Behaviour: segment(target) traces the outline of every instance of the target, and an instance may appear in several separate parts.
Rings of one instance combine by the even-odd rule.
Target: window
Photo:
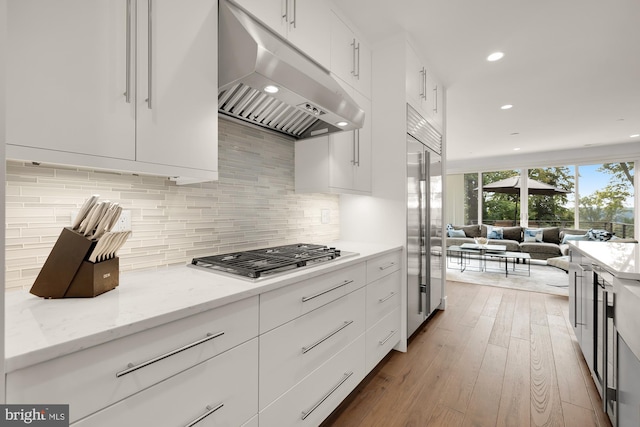
[[[618,237],[633,237],[634,227],[634,188],[633,184],[634,168],[634,162],[621,162],[579,166],[578,171],[579,211],[579,229],[605,229],[613,233]]]

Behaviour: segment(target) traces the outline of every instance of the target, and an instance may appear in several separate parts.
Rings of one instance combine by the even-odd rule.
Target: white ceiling
[[[640,0],[482,0],[339,0],[337,4],[373,45],[389,36],[402,31],[408,32],[430,63],[434,74],[447,86],[447,161],[458,161],[516,154],[520,156],[540,152],[615,144],[615,149],[632,147],[635,152],[640,145],[640,137],[633,138],[629,135],[640,133]],[[502,60],[490,63],[485,58],[495,50],[506,53]],[[503,104],[514,104],[512,110],[500,110]]]

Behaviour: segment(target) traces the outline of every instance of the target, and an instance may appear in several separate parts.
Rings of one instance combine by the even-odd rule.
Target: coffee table
[[[450,246],[447,250],[447,268],[459,268],[461,272],[470,269],[477,271],[491,271],[487,265],[487,261],[493,259],[498,259],[499,271],[504,271],[506,277],[510,274],[530,275],[530,253],[506,251],[506,245],[481,245],[466,243],[460,246]],[[451,262],[455,262],[455,266],[451,267]],[[474,265],[474,260],[477,260],[477,265]],[[502,262],[504,262],[504,270],[502,268]],[[508,268],[511,260],[511,269]]]

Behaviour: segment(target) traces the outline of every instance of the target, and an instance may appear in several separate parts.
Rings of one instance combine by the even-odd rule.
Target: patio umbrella
[[[483,191],[510,194],[520,194],[521,181],[519,176],[514,176],[491,183],[483,186]],[[569,193],[569,191],[555,187],[551,185],[529,178],[527,179],[528,187],[528,193],[531,195],[552,195]]]
[[[514,176],[485,185],[482,187],[483,191],[507,194],[515,194],[519,196],[516,199],[516,205],[514,215],[514,221],[517,219],[518,207],[521,184],[520,176]],[[529,178],[527,179],[528,193],[530,195],[546,195],[550,196],[569,193],[569,191]]]

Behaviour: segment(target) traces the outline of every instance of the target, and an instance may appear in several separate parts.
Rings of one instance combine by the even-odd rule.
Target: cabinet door
[[[13,145],[123,159],[134,160],[135,116],[135,96],[130,92],[129,103],[125,95],[128,80],[131,92],[134,88],[133,75],[135,62],[127,59],[127,42],[134,39],[132,32],[135,28],[127,23],[127,1],[97,0],[9,0],[7,4],[8,48],[6,92],[7,96],[7,143]]]
[[[365,110],[365,121],[363,127],[355,132],[356,154],[356,161],[354,169],[353,190],[370,193],[372,189],[372,138],[371,101],[356,91],[352,91],[352,95],[357,104]]]
[[[595,322],[595,299],[594,286],[598,286],[593,281],[593,272],[590,265],[588,266],[583,266],[583,276],[581,281],[582,289],[580,293],[581,317],[579,326],[581,327],[581,336],[580,345],[585,359],[589,367],[593,372],[594,366],[594,340],[596,327]]]
[[[444,89],[441,83],[434,79],[431,80],[432,86],[432,98],[433,120],[439,129],[442,129],[444,112],[444,105],[443,101],[444,95]]]
[[[258,409],[258,342],[256,338],[215,357],[179,373],[158,384],[91,415],[74,424],[73,427],[151,426],[183,426],[187,425],[210,426],[239,426],[256,414]]]
[[[617,392],[618,400],[618,427],[637,427],[640,423],[640,361],[619,334],[618,336],[618,388]]]
[[[331,15],[332,20],[331,27],[331,71],[366,97],[371,98],[371,50],[367,45],[357,38],[351,30],[333,11]]]
[[[346,82],[351,82],[356,72],[356,54],[354,47],[355,37],[350,29],[336,14],[332,12],[331,17],[331,71]]]
[[[289,8],[288,17],[288,40],[297,47],[317,62],[328,70],[332,61],[330,57],[331,45],[330,29],[331,25],[331,12],[328,3],[324,0],[288,0]]]
[[[418,111],[422,111],[422,107],[424,92],[424,75],[425,69],[415,52],[410,47],[407,51],[406,78],[406,82],[407,100],[410,105]]]
[[[372,53],[370,47],[360,40],[356,39],[357,46],[356,59],[357,70],[354,86],[355,89],[366,97],[371,99],[372,69]]]
[[[217,170],[217,54],[217,2],[213,0],[187,0],[179,2],[168,0],[138,1],[138,99],[136,155],[137,161],[207,170]]]
[[[346,132],[341,132],[333,134],[329,137],[330,141],[330,158],[329,162],[330,172],[330,188],[351,190],[353,188],[354,182],[354,172],[356,157],[356,134],[353,130]]]
[[[286,7],[287,7],[287,0],[236,0],[235,2],[260,21],[275,32],[286,38],[287,34],[288,19]]]

